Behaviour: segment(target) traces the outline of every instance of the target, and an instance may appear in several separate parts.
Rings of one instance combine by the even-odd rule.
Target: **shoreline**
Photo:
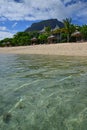
[[[9,47],[0,47],[0,54],[38,54],[49,55],[53,55],[68,56],[87,56],[87,42],[83,42],[81,43],[67,43],[51,44],[35,45],[29,46],[25,46]]]

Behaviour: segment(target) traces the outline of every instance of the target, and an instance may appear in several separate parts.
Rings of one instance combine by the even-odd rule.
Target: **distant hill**
[[[57,26],[60,28],[64,27],[64,24],[56,19],[51,19],[47,20],[44,20],[40,22],[36,23],[34,23],[30,26],[32,27],[27,28],[25,31],[25,32],[36,31],[40,31],[45,27],[50,26],[51,28],[52,29],[53,29]]]

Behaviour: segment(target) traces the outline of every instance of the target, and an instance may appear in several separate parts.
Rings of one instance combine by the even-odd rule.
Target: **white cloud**
[[[13,29],[17,24],[17,22],[15,22],[12,26]]]
[[[66,4],[70,3],[72,0],[63,0],[63,3]]]
[[[0,26],[0,31],[7,31],[7,28],[4,26]]]
[[[8,32],[0,31],[0,40],[5,39],[3,38],[8,38],[9,37],[10,38],[14,35],[10,32]]]
[[[81,0],[43,0],[45,1],[39,0],[21,0],[21,2],[16,2],[13,0],[0,0],[0,18],[1,24],[3,21],[3,26],[0,26],[0,39],[2,39],[8,37],[12,37],[17,31],[13,30],[11,31],[5,27],[5,21],[8,20],[12,21],[29,20],[41,20],[53,18],[58,18],[58,20],[61,20],[67,17],[73,17],[74,20],[80,19],[78,20],[81,21],[85,23],[87,22],[87,17],[86,19],[87,13],[87,1],[86,3]],[[12,25],[11,25],[14,30],[17,24],[17,22],[16,22]],[[67,3],[72,3],[70,4],[69,4],[66,6]]]
[[[23,1],[19,3],[12,0],[0,0],[0,15],[1,19],[6,19],[6,18],[10,20],[39,20],[51,18],[59,18],[57,19],[61,20],[67,17],[70,17],[74,16],[75,17],[73,18],[78,17],[78,12],[80,16],[81,14],[81,17],[86,17],[87,8],[87,4],[86,4],[80,0],[80,3],[79,0],[76,1],[76,3],[69,5],[67,7],[63,4],[71,1],[73,0],[64,0],[64,2],[61,1],[63,0],[43,0],[45,1],[39,0],[21,0]],[[81,12],[82,10],[82,14]]]
[[[0,40],[4,39],[5,38],[9,38],[13,37],[13,36],[17,31],[18,30],[14,30],[10,31],[6,26],[0,26]]]

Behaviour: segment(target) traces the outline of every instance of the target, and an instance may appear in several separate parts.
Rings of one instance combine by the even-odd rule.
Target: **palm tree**
[[[84,40],[87,41],[87,25],[82,25],[80,28],[81,33]]]
[[[72,19],[71,18],[67,18],[63,20],[65,27],[65,28],[67,35],[67,42],[71,41],[70,40],[71,28],[71,23]]]

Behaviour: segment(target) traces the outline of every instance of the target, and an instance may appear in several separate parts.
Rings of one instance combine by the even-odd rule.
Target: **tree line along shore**
[[[1,47],[8,46],[24,46],[36,44],[43,44],[58,43],[74,42],[81,41],[87,41],[87,25],[77,26],[79,25],[72,24],[72,19],[70,18],[65,18],[67,19],[63,20],[64,26],[63,28],[55,28],[53,31],[50,26],[45,27],[43,32],[34,31],[30,32],[19,32],[14,35],[13,38],[6,38],[0,41],[0,45]]]

